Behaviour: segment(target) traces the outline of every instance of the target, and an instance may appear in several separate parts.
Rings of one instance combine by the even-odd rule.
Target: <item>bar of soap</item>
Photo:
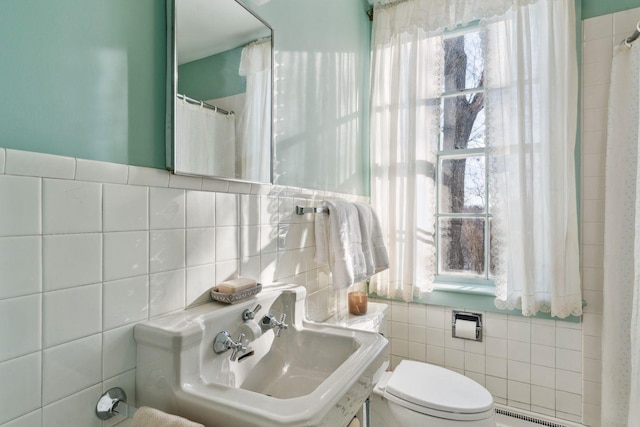
[[[255,287],[258,284],[255,280],[247,278],[238,278],[222,282],[217,285],[217,291],[220,293],[234,293],[238,292]]]

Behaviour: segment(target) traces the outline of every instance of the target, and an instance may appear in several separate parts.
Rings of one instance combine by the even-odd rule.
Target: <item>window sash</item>
[[[443,144],[439,143],[436,158],[436,169],[435,174],[437,178],[435,216],[436,237],[435,241],[436,247],[436,270],[435,283],[479,286],[488,286],[493,287],[494,282],[490,277],[491,264],[490,247],[491,236],[490,232],[491,218],[488,188],[488,171],[486,159],[486,147],[440,150]],[[443,184],[440,178],[440,166],[442,161],[448,159],[461,159],[484,156],[485,160],[484,181],[484,212],[480,213],[441,213],[440,199]],[[440,220],[449,218],[456,219],[484,219],[484,273],[463,272],[457,273],[451,272],[443,273],[440,262],[442,257],[441,248],[442,231],[440,225]],[[471,95],[485,92],[485,87],[480,87],[460,89],[460,90],[443,91],[439,98],[441,104],[443,99],[458,97],[462,95]],[[444,39],[458,37],[478,31],[477,24],[467,26],[461,29],[453,31],[445,35]],[[441,118],[440,126],[444,126]]]

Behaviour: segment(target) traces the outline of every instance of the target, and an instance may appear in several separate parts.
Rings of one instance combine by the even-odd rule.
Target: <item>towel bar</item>
[[[302,215],[310,213],[329,213],[329,209],[326,207],[310,207],[296,206],[296,214],[298,215]]]

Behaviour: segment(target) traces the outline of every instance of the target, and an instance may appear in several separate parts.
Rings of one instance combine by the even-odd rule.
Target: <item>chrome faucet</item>
[[[233,350],[229,360],[236,361],[238,354],[247,352],[248,348],[243,345],[242,342],[246,336],[241,333],[236,343],[233,341],[230,335],[227,331],[221,331],[215,337],[213,345],[213,349],[216,354],[221,354],[225,352],[230,349]]]
[[[263,317],[260,323],[260,326],[263,332],[273,329],[277,328],[275,334],[278,338],[280,336],[282,329],[287,329],[288,325],[284,323],[286,318],[286,313],[281,314],[280,321],[276,320],[274,315],[271,313],[269,313]]]

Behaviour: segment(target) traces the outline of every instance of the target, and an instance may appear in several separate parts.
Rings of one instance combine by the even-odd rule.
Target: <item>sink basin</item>
[[[294,334],[285,334],[273,341],[270,351],[256,363],[248,377],[241,383],[240,388],[264,394],[282,399],[292,398],[306,395],[312,392],[349,358],[360,345],[354,338],[302,330]],[[305,349],[303,357],[299,351],[293,352],[293,349]]]
[[[379,334],[306,321],[304,317],[305,287],[282,285],[267,288],[251,299],[234,305],[210,303],[180,312],[156,318],[136,325],[133,333],[137,343],[136,397],[138,406],[149,406],[197,421],[208,427],[227,426],[320,426],[345,427],[372,391],[374,377],[386,361],[387,341]],[[232,350],[217,355],[211,346],[217,334],[223,330],[228,332],[235,342],[242,332],[247,352],[239,353],[236,361],[230,360]],[[278,317],[284,312],[289,327],[276,336],[273,329],[263,332],[257,324],[269,311]],[[258,303],[263,307],[252,321],[243,322],[242,314],[245,309],[253,309]]]

